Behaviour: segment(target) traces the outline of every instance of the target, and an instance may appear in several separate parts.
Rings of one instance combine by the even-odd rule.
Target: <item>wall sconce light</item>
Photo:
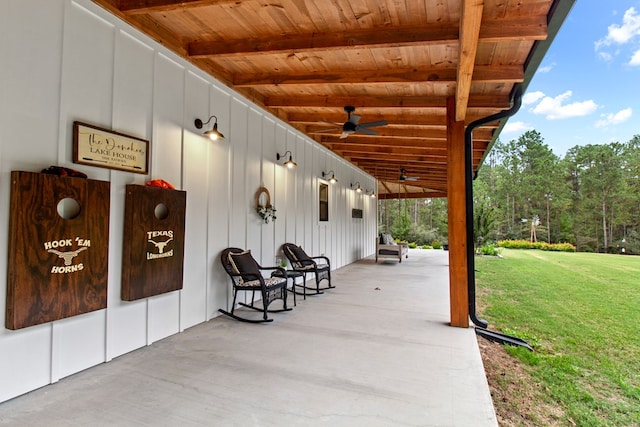
[[[338,181],[333,170],[328,171],[330,172],[322,172],[322,177],[327,179],[329,182],[333,184],[338,182]]]
[[[214,124],[211,130],[208,130],[203,133],[203,136],[208,136],[212,141],[219,140],[224,140],[224,135],[218,131],[217,126],[217,117],[213,114],[206,122],[202,122],[202,120],[196,117],[194,124],[197,129],[202,129],[204,125],[208,124],[212,118],[216,118]]]
[[[297,163],[292,160],[292,155],[291,151],[287,150],[284,154],[280,155],[281,154],[277,153],[276,157],[278,161],[283,157],[285,157],[288,152],[289,156],[289,159],[282,164],[288,167],[287,168],[291,169],[297,166]]]
[[[370,197],[372,198],[376,198],[375,190],[371,190],[371,192]],[[368,190],[367,193],[368,195]]]
[[[355,185],[355,191],[359,193],[362,192],[362,188],[359,182],[354,183],[356,184],[350,184],[351,188],[354,188]]]

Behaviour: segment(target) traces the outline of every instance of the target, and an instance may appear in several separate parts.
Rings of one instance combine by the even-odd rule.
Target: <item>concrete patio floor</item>
[[[48,426],[426,426],[498,426],[474,331],[449,326],[448,252],[436,250],[410,250],[409,258],[400,263],[393,261],[376,262],[369,258],[332,272],[335,288],[304,300],[300,296],[292,312],[272,314],[275,322],[259,325],[242,323],[222,316],[178,334],[0,405],[0,425]]]

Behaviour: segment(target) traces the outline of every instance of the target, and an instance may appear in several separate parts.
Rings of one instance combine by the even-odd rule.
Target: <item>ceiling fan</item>
[[[401,168],[400,171],[399,181],[403,182],[406,181],[415,181],[420,179],[419,177],[415,176],[407,176],[406,171],[404,168]]]
[[[357,132],[368,135],[377,135],[377,132],[368,128],[379,126],[384,126],[389,123],[385,120],[363,123],[359,123],[361,116],[352,113],[356,110],[354,106],[345,106],[344,110],[348,115],[347,121],[342,125],[333,122],[321,121],[321,122],[330,124],[335,126],[334,128],[321,130],[317,132],[330,132],[338,129],[342,129],[342,133],[339,138],[345,138],[349,135]]]

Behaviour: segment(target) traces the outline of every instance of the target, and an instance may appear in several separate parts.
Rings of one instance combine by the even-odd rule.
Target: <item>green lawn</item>
[[[511,353],[522,360],[535,380],[540,381],[548,392],[546,398],[562,407],[565,412],[565,425],[591,426],[640,426],[640,279],[640,257],[599,254],[549,252],[534,250],[502,250],[502,257],[476,257],[478,298],[486,308],[479,314],[495,329],[516,334],[534,344],[535,353],[518,347],[510,349]]]

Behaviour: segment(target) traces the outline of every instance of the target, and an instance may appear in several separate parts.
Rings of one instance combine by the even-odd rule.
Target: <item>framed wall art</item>
[[[149,146],[150,141],[81,122],[75,121],[73,125],[73,159],[74,163],[144,174],[148,174]]]

